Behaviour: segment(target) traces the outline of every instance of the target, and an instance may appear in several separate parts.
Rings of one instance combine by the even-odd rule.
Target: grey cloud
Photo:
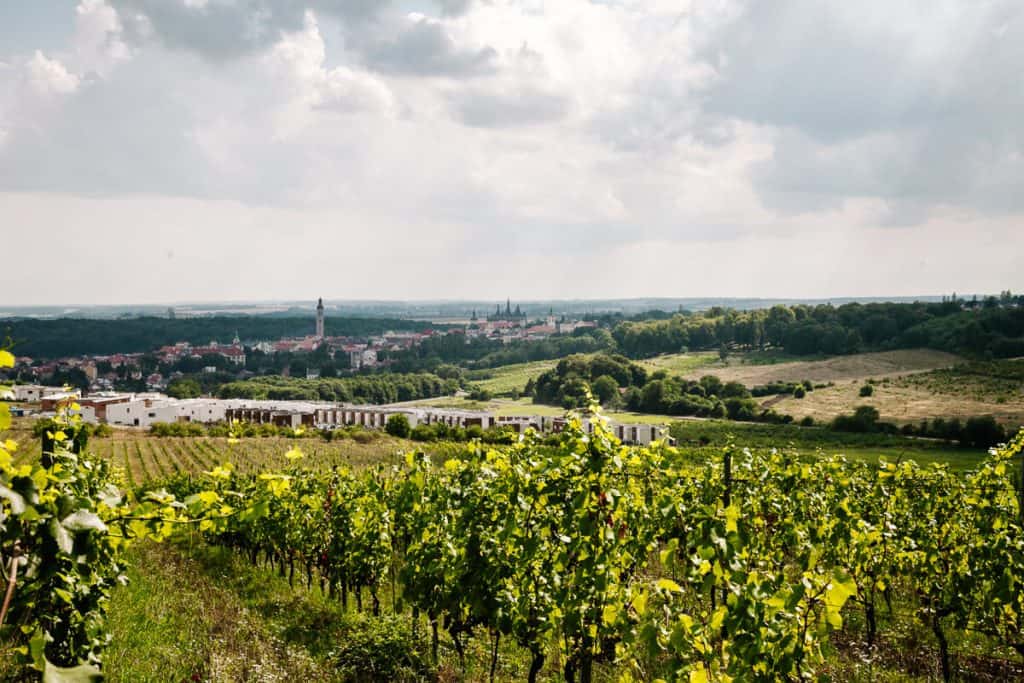
[[[214,61],[224,61],[264,51],[280,39],[282,32],[301,30],[306,9],[337,20],[346,48],[368,68],[387,73],[420,76],[471,76],[494,71],[497,54],[492,47],[465,48],[455,43],[439,22],[422,16],[412,20],[391,6],[390,0],[209,0],[206,5],[189,7],[179,1],[159,0],[111,0],[123,22],[128,39],[137,44],[143,42],[151,35],[169,48],[192,51]],[[438,0],[437,8],[446,16],[460,15],[470,8],[471,0]]]
[[[492,92],[476,88],[466,88],[448,97],[456,115],[464,124],[475,127],[500,127],[539,124],[564,118],[569,110],[570,100],[565,94],[546,92],[527,88],[511,92]]]
[[[880,198],[890,203],[897,225],[926,215],[921,206],[950,203],[996,213],[1024,209],[1024,139],[1019,121],[1024,120],[1024,95],[1019,84],[1019,69],[1024,60],[1024,7],[1013,0],[978,3],[913,4],[901,3],[861,3],[856,13],[839,11],[841,6],[812,0],[791,0],[787,2],[750,3],[747,12],[715,36],[704,49],[703,56],[717,67],[718,78],[704,94],[703,108],[706,115],[758,123],[776,129],[775,155],[752,168],[751,179],[767,206],[800,213],[838,205],[850,197]]]
[[[143,54],[119,69],[115,78],[95,81],[83,87],[41,126],[30,120],[17,122],[0,148],[0,190],[56,192],[106,197],[145,194],[214,199],[235,198],[252,203],[279,202],[307,179],[302,177],[305,158],[285,143],[264,139],[260,144],[231,149],[245,159],[230,159],[233,168],[225,170],[212,158],[197,135],[212,119],[194,108],[195,101],[211,104],[217,115],[229,113],[228,100],[241,101],[247,87],[246,104],[258,111],[271,106],[275,93],[259,91],[253,76],[243,69],[227,74],[232,86],[196,78],[205,65],[195,57],[168,59],[164,52]]]
[[[447,16],[460,16],[466,13],[472,5],[474,0],[436,0],[443,14]]]
[[[190,7],[179,1],[157,0],[111,0],[111,4],[118,10],[128,38],[137,43],[144,42],[149,31],[167,47],[193,51],[213,60],[225,60],[263,50],[278,40],[282,31],[301,29],[305,7],[298,3],[269,0],[211,0],[204,6]]]
[[[395,16],[394,20],[369,33],[349,36],[350,43],[362,56],[367,67],[387,73],[422,76],[440,75],[458,77],[472,76],[493,73],[496,69],[497,52],[489,46],[469,50],[458,45],[438,22],[422,17],[412,19]]]

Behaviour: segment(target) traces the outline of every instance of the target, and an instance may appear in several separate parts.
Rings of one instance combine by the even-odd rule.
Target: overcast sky
[[[666,296],[809,297],[936,294],[1024,289],[1024,4],[1017,0],[547,0],[6,0],[0,11],[0,304],[17,305],[317,298],[540,298]]]

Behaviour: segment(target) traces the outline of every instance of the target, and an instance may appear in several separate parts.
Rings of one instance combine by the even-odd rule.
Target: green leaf
[[[73,542],[68,530],[54,519],[52,519],[49,525],[49,529],[51,534],[55,540],[60,551],[66,555],[71,554],[73,547]]]
[[[663,578],[658,580],[656,584],[658,588],[666,591],[682,593],[683,589],[679,584],[672,580]]]
[[[57,666],[46,660],[42,681],[44,683],[89,683],[103,680],[103,674],[94,665],[88,664],[82,664],[72,668],[63,668]]]
[[[73,513],[61,521],[61,525],[70,531],[75,532],[90,530],[101,532],[105,532],[107,528],[100,518],[92,511],[82,509]]]
[[[22,495],[0,484],[0,497],[5,498],[9,501],[12,513],[15,515],[20,515],[24,513],[26,508],[25,502]]]

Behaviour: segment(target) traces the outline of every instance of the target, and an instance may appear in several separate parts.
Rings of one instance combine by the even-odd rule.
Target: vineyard
[[[436,678],[441,659],[473,679],[589,681],[600,680],[753,681],[927,676],[1003,680],[1024,675],[1024,538],[1021,533],[1020,438],[967,473],[907,461],[870,463],[727,446],[695,453],[658,444],[645,448],[624,447],[601,425],[590,435],[574,420],[556,445],[528,436],[513,446],[453,445],[433,455],[413,451],[391,461],[339,463],[338,446],[317,440],[99,439],[77,454],[76,425],[72,419],[53,453],[19,452],[19,463],[4,457],[0,495],[6,524],[1,545],[11,588],[0,621],[13,653],[54,680],[86,680],[102,671],[107,598],[125,569],[122,554],[129,540],[172,539],[186,532],[258,571],[275,573],[297,590],[319,595],[370,624],[397,624],[424,648],[415,656],[384,660],[372,641],[336,666],[342,680]],[[119,480],[135,493],[125,498],[110,482]]]
[[[118,433],[114,438],[92,438],[89,443],[90,455],[110,464],[128,487],[132,488],[180,474],[200,474],[229,459],[241,473],[252,474],[279,468],[284,461],[283,454],[294,446],[298,441],[284,438],[246,438],[230,444],[227,438],[200,437],[188,438],[155,438],[142,433],[125,435]],[[302,440],[301,445],[307,456],[303,463],[310,469],[321,470],[339,466],[359,468],[382,463],[401,462],[401,452],[413,446],[412,442],[373,433],[373,438],[364,442],[350,440],[327,442],[316,439]],[[21,438],[24,447],[17,452],[17,463],[39,461],[40,442]],[[436,450],[445,446],[439,445],[431,449]]]

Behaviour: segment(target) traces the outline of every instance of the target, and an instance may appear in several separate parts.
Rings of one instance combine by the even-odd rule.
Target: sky
[[[1024,289],[1024,4],[1016,0],[394,0],[14,0],[0,3],[0,303],[12,306],[324,298],[335,299],[739,297],[911,296]]]

